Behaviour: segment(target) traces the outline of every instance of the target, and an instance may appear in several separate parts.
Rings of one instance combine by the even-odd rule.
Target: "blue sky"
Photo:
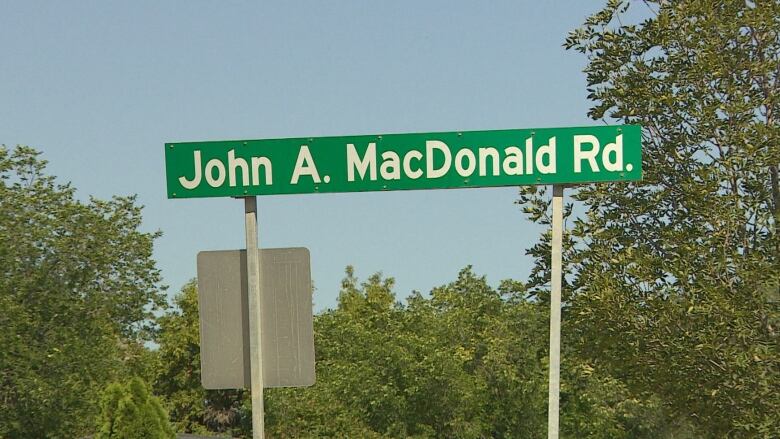
[[[566,34],[603,5],[601,1],[518,2],[415,1],[383,2],[350,1],[244,2],[81,1],[77,2],[12,1],[0,5],[0,144],[30,144],[43,152],[53,174],[77,187],[80,197],[136,194],[144,209],[144,230],[162,230],[154,252],[166,284],[175,292],[194,275],[197,251],[244,248],[243,201],[231,199],[166,199],[163,143],[183,141],[593,125],[588,119],[583,56],[560,47]],[[536,241],[541,229],[527,221],[516,204],[517,188],[478,189],[280,196],[259,197],[261,247],[305,246],[311,250],[316,310],[334,306],[346,265],[352,264],[363,279],[377,270],[396,278],[398,298],[452,281],[462,267],[471,264],[494,285],[506,278],[525,280],[533,263],[524,253]]]

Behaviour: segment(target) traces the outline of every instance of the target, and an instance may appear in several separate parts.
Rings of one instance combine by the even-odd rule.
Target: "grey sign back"
[[[259,249],[262,269],[261,327],[264,387],[297,387],[314,385],[315,379],[312,308],[312,292],[309,251],[305,248]],[[208,389],[250,388],[249,328],[246,250],[240,250],[199,252],[197,259],[201,352],[201,379],[203,387]]]

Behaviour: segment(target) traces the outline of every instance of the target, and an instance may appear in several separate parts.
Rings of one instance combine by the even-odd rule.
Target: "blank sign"
[[[312,292],[309,251],[305,248],[259,249],[262,267],[261,313],[263,372],[263,387],[298,387],[314,385],[315,379],[312,307]],[[201,379],[203,387],[208,389],[250,388],[250,369],[247,271],[245,250],[199,252],[197,259],[201,353]]]

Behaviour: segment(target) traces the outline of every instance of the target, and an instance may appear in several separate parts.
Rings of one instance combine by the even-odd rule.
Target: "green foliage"
[[[105,384],[129,369],[143,369],[144,343],[150,329],[147,323],[155,306],[164,300],[156,288],[160,276],[151,257],[154,234],[140,232],[141,215],[133,197],[116,197],[109,201],[92,199],[86,203],[77,200],[73,187],[56,183],[54,177],[45,174],[45,163],[32,148],[19,146],[12,151],[2,146],[0,150],[0,329],[0,438],[75,437],[89,433],[98,412],[98,396]]]
[[[204,390],[200,382],[200,351],[197,286],[194,280],[185,285],[175,299],[176,308],[167,314],[159,318],[158,349],[158,363],[155,375],[155,388],[165,401],[176,430],[189,433],[215,432],[237,434],[246,429],[247,422],[251,422],[251,411],[245,404],[245,392],[241,390]]]
[[[456,281],[433,290],[429,297],[415,293],[403,305],[394,298],[392,279],[374,275],[362,283],[348,267],[337,308],[315,316],[317,384],[309,388],[269,389],[265,391],[266,427],[269,438],[484,438],[540,438],[546,435],[547,359],[547,306],[523,300],[525,290],[521,283],[507,281],[496,291],[468,268],[461,272]],[[225,432],[238,437],[250,437],[248,393],[240,391],[204,391],[199,384],[198,328],[196,284],[190,282],[175,299],[179,309],[161,319],[160,356],[162,365],[155,385],[165,396],[178,429],[193,432]],[[564,355],[562,406],[564,431],[580,438],[656,438],[671,421],[657,401],[630,396],[623,383],[597,372],[568,353]]]
[[[99,430],[94,439],[173,439],[175,435],[166,414],[157,398],[149,394],[146,384],[138,377],[132,379],[125,385],[114,383],[108,386],[103,396],[101,417],[98,426]]]
[[[573,223],[564,256],[568,269],[564,340],[577,340],[577,353],[593,366],[623,380],[630,395],[655,395],[669,413],[678,413],[677,426],[698,437],[773,437],[780,429],[780,355],[778,348],[780,245],[776,227],[780,213],[778,101],[778,79],[780,60],[780,3],[732,1],[629,2],[610,0],[604,10],[590,17],[582,28],[571,33],[565,45],[588,56],[587,73],[593,118],[643,125],[644,182],[586,185],[569,192],[584,208],[584,214],[569,217]],[[543,295],[549,275],[549,245],[546,237],[531,251],[539,260],[529,289]],[[525,190],[520,199],[531,204],[528,213],[537,221],[546,215],[546,198],[536,190]],[[627,13],[629,6],[639,7],[649,18],[634,24]]]
[[[317,384],[311,389],[274,389],[268,392],[267,424],[274,437],[486,438],[541,438],[546,436],[548,307],[521,299],[526,292],[520,283],[507,281],[497,290],[467,268],[461,271],[456,281],[433,290],[428,298],[416,293],[403,304],[397,302],[392,291],[393,281],[375,274],[361,284],[348,268],[337,308],[317,316],[315,321],[317,362]],[[659,438],[670,418],[656,402],[628,396],[624,385],[578,362],[575,356],[564,354],[562,401],[562,430],[573,437],[596,438]]]

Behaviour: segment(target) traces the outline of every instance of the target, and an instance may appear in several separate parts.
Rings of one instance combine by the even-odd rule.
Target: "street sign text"
[[[165,144],[168,197],[177,198],[395,190],[580,183],[614,181],[635,181],[641,179],[641,128],[635,125],[572,128],[556,128],[329,137],[173,143]]]

